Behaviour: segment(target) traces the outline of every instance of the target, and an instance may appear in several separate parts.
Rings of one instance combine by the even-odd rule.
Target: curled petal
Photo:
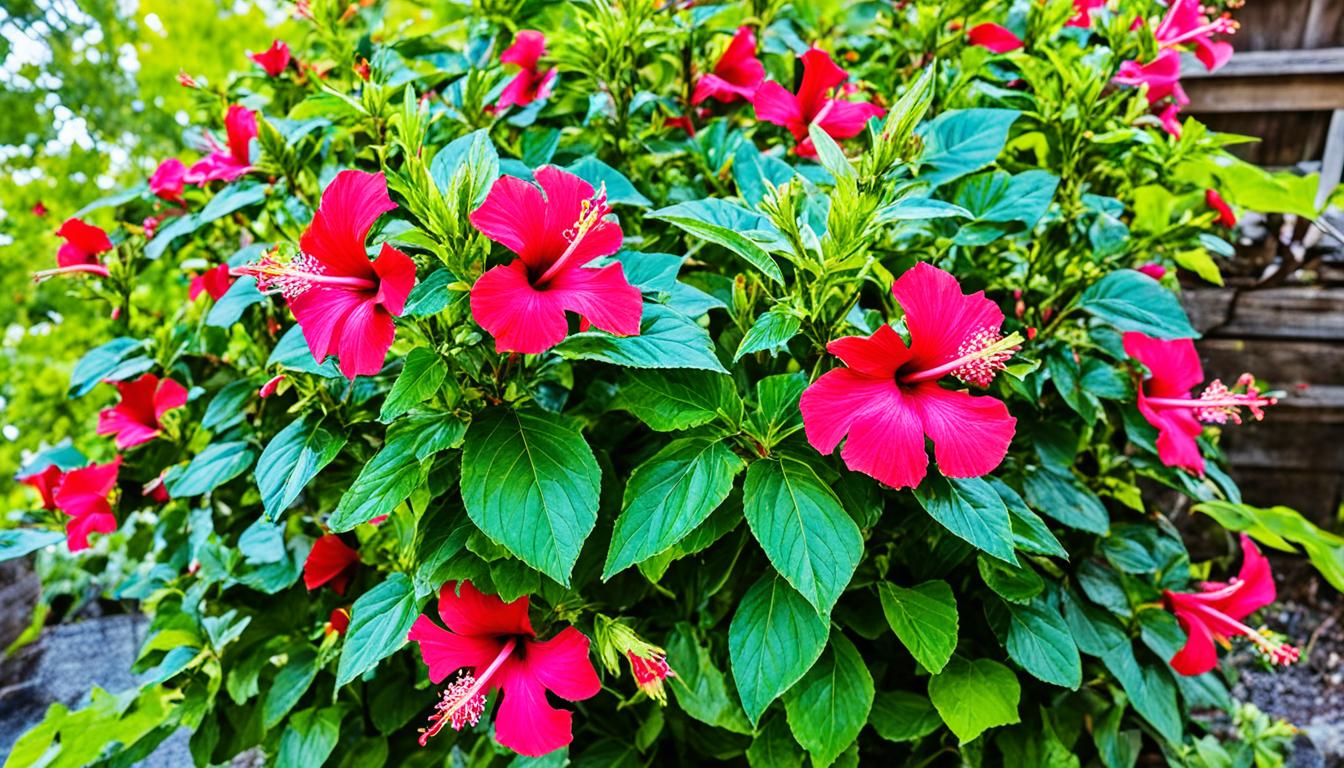
[[[531,626],[528,614],[529,599],[525,596],[506,604],[498,596],[481,593],[470,581],[445,583],[440,592],[438,607],[440,616],[450,630],[461,635],[474,636],[523,635],[530,637],[535,636]]]

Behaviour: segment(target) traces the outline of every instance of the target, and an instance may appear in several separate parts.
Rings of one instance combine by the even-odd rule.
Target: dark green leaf
[[[342,686],[367,672],[406,643],[409,630],[420,613],[419,604],[411,580],[401,573],[393,573],[382,583],[360,596],[353,605],[349,624],[338,665],[336,685]]]
[[[907,691],[877,692],[870,715],[870,722],[881,738],[895,742],[914,741],[920,739],[936,730],[942,723],[937,711],[926,696]]]
[[[1075,690],[1081,683],[1081,662],[1077,646],[1071,636],[1070,629],[1058,610],[1052,609],[1043,599],[1039,598],[1028,605],[1009,604],[1010,623],[1006,645],[1009,656],[1029,673],[1046,682]]]
[[[741,257],[774,282],[783,284],[783,275],[778,265],[760,242],[775,243],[780,236],[771,223],[760,215],[723,200],[711,199],[681,203],[652,212],[646,217],[666,221],[695,236],[721,246]]]
[[[265,448],[254,472],[266,517],[273,521],[290,506],[313,478],[334,459],[346,443],[345,435],[335,435],[323,427],[321,417],[310,412],[292,422],[279,432]]]
[[[1010,517],[1002,499],[986,481],[979,478],[951,479],[930,472],[914,494],[928,514],[951,532],[979,549],[1014,565],[1017,561],[1013,549],[1013,531]]]
[[[1020,697],[1020,686],[1015,675],[1008,667],[989,659],[968,660],[954,656],[942,672],[932,677],[929,682],[929,697],[942,719],[963,744],[974,740],[987,729],[1019,722],[1018,704]]]
[[[1026,473],[1024,490],[1028,501],[1033,508],[1065,525],[1099,535],[1106,535],[1109,530],[1109,516],[1106,509],[1095,495],[1076,480],[1071,473],[1066,476],[1045,468],[1033,467]]]
[[[617,406],[632,413],[651,428],[658,431],[675,431],[706,424],[720,417],[729,424],[736,424],[742,417],[742,402],[736,391],[731,377],[713,373],[682,369],[665,371],[629,371],[622,377]]]
[[[238,321],[247,307],[264,302],[267,297],[257,289],[255,277],[247,276],[237,277],[224,295],[220,297],[210,309],[205,319],[206,325],[214,327],[229,327]]]
[[[407,354],[403,368],[382,406],[379,419],[386,424],[435,394],[446,377],[447,367],[442,358],[435,350],[428,347],[416,347]]]
[[[749,589],[739,603],[729,628],[729,649],[733,676],[745,711],[752,724],[757,724],[766,707],[803,677],[820,656],[826,644],[828,632],[826,624],[807,601],[777,575],[767,573]]]
[[[1142,333],[1160,339],[1194,338],[1199,335],[1191,326],[1185,312],[1176,296],[1150,277],[1134,270],[1124,269],[1111,272],[1084,292],[1079,299],[1078,307],[1121,331]]]
[[[965,109],[944,112],[922,127],[920,133],[924,139],[925,147],[918,180],[937,186],[983,168],[994,162],[1006,144],[1010,129],[1020,113],[1015,110],[999,109]]]
[[[812,668],[786,695],[785,702],[788,723],[796,739],[810,753],[814,766],[829,766],[855,740],[868,720],[874,697],[873,680],[859,652],[849,640],[837,630],[832,630],[829,646]]]
[[[882,610],[893,631],[919,664],[931,673],[939,673],[945,666],[955,650],[958,640],[959,617],[954,595],[949,585],[943,581],[930,581],[908,589],[886,582],[879,582],[878,587]]]
[[[801,319],[792,313],[772,309],[758,317],[743,338],[734,356],[735,363],[745,355],[768,350],[775,352],[783,350],[788,341],[798,334],[801,327]]]
[[[590,359],[628,367],[657,369],[682,368],[698,369],[726,373],[714,351],[714,344],[707,331],[692,319],[662,304],[645,302],[643,310],[640,335],[621,338],[598,330],[573,334],[554,349],[571,359]]]
[[[170,474],[164,482],[172,498],[184,498],[208,493],[246,471],[257,456],[245,441],[233,441],[210,444],[180,472]]]

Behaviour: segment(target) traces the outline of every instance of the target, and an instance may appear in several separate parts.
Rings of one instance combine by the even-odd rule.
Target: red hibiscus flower
[[[41,497],[43,510],[56,510],[55,494],[63,478],[64,474],[58,466],[52,464],[42,470],[19,477],[18,481],[35,489]]]
[[[1205,194],[1206,204],[1218,214],[1216,221],[1220,224],[1229,228],[1234,227],[1237,223],[1237,217],[1235,213],[1222,197],[1219,192],[1213,189],[1208,189]]]
[[[350,617],[350,611],[346,608],[335,608],[331,613],[324,627],[325,634],[335,634],[339,636],[345,635],[348,629]]]
[[[182,194],[184,189],[187,170],[183,163],[178,158],[169,158],[160,162],[153,174],[149,177],[148,184],[151,192],[163,200],[183,205],[185,204]]]
[[[1233,47],[1228,43],[1211,39],[1214,34],[1233,34],[1239,26],[1225,13],[1213,20],[1208,18],[1198,0],[1172,0],[1164,17],[1153,34],[1162,48],[1169,49],[1184,43],[1192,43],[1195,47],[1195,55],[1210,72],[1220,67],[1232,56]]]
[[[1171,135],[1179,139],[1182,134],[1182,126],[1179,117],[1181,105],[1175,102],[1171,102],[1159,114],[1159,120],[1164,130]]]
[[[90,533],[111,533],[117,529],[117,521],[112,513],[109,497],[116,486],[121,457],[117,456],[112,462],[73,470],[66,473],[55,494],[56,507],[71,517],[66,526],[68,547],[72,553],[89,547],[88,538]]]
[[[1164,49],[1153,62],[1142,65],[1134,61],[1124,61],[1112,81],[1118,84],[1134,86],[1148,85],[1146,96],[1150,104],[1154,104],[1170,96],[1179,105],[1189,104],[1189,100],[1179,82],[1180,72],[1180,55],[1176,50]]]
[[[512,106],[526,106],[537,100],[545,100],[551,95],[558,72],[554,67],[543,73],[537,67],[538,62],[545,53],[545,39],[543,33],[533,30],[522,30],[517,33],[514,41],[500,56],[500,63],[517,65],[520,69],[501,92],[495,110],[501,112]]]
[[[306,587],[310,592],[328,583],[336,593],[343,595],[354,574],[354,567],[359,561],[358,552],[345,544],[340,537],[334,534],[327,534],[318,538],[311,549],[303,567],[303,578]]]
[[[1074,0],[1075,16],[1070,19],[1065,26],[1081,28],[1090,28],[1092,24],[1091,11],[1105,6],[1105,0]]]
[[[547,691],[571,702],[596,696],[601,686],[589,656],[589,639],[571,625],[547,641],[538,641],[528,618],[529,598],[525,596],[507,604],[495,596],[482,594],[469,582],[448,582],[441,589],[438,610],[447,630],[422,614],[408,633],[408,640],[418,643],[432,682],[439,683],[455,672],[462,672],[445,690],[419,741],[423,745],[447,724],[456,730],[478,722],[485,709],[487,695],[496,690],[503,692],[495,721],[495,736],[499,743],[525,756],[540,756],[569,745],[572,740],[572,713],[555,709],[547,702]]]
[[[797,151],[800,156],[815,156],[815,150],[808,134],[809,126],[815,123],[834,139],[845,139],[857,136],[870,118],[884,116],[885,110],[876,104],[833,98],[829,94],[847,81],[847,75],[825,52],[814,47],[802,54],[803,76],[797,94],[791,93],[777,82],[768,81],[761,84],[753,96],[757,118],[787,128],[798,142]]]
[[[66,240],[57,251],[57,268],[34,273],[34,280],[39,281],[58,274],[66,274],[79,272],[93,274],[104,277],[108,276],[108,269],[100,262],[99,255],[112,250],[113,246],[107,234],[103,229],[86,223],[77,218],[66,219],[56,234]]]
[[[227,293],[233,282],[233,278],[227,264],[220,264],[191,279],[189,290],[189,299],[193,302],[197,300],[202,293],[207,293],[213,300],[218,300]]]
[[[233,270],[233,274],[257,277],[259,290],[283,294],[300,326],[315,361],[322,363],[328,355],[337,354],[341,372],[348,378],[379,373],[395,335],[394,317],[400,315],[415,281],[415,263],[410,257],[384,242],[378,258],[370,262],[364,245],[369,231],[382,214],[397,207],[389,197],[383,174],[346,170],[339,173],[323,193],[318,210],[300,240],[301,255],[283,264],[268,255],[258,262]]]
[[[116,406],[100,411],[97,429],[98,435],[115,435],[115,445],[121,450],[145,443],[158,437],[161,431],[161,420],[166,411],[186,405],[188,394],[187,389],[172,379],[165,378],[161,380],[155,375],[147,373],[132,381],[115,383],[121,399]]]
[[[1156,444],[1160,460],[1168,466],[1181,467],[1200,475],[1204,473],[1204,461],[1196,440],[1203,430],[1202,423],[1226,424],[1229,420],[1240,424],[1240,407],[1248,408],[1256,421],[1263,417],[1263,408],[1276,402],[1275,398],[1262,398],[1254,385],[1254,378],[1244,373],[1235,386],[1246,389],[1244,393],[1235,392],[1216,379],[1197,398],[1191,398],[1191,391],[1205,376],[1192,340],[1182,339],[1166,341],[1152,338],[1140,333],[1124,333],[1123,344],[1128,355],[1143,364],[1148,373],[1138,388],[1137,405],[1143,417],[1160,432]]]
[[[260,66],[270,78],[277,77],[283,73],[291,61],[291,53],[287,44],[277,39],[273,41],[270,47],[265,51],[258,53],[249,53],[247,57]]]
[[[487,270],[472,286],[470,298],[472,313],[477,323],[494,337],[498,352],[540,353],[558,344],[568,334],[567,312],[574,312],[585,322],[616,335],[638,335],[643,301],[639,290],[628,283],[619,262],[595,269],[584,266],[595,259],[618,252],[623,236],[619,223],[605,218],[610,212],[604,192],[598,193],[579,177],[549,165],[535,171],[538,187],[509,175],[497,179],[482,205],[470,214],[470,223],[491,239],[519,256],[513,262]]]
[[[1240,620],[1276,600],[1276,589],[1268,561],[1248,536],[1243,533],[1240,538],[1244,561],[1237,576],[1227,583],[1205,582],[1199,585],[1201,591],[1192,593],[1165,591],[1163,601],[1168,610],[1174,613],[1187,635],[1187,642],[1170,661],[1171,666],[1181,675],[1199,675],[1212,670],[1217,664],[1216,640],[1225,644],[1230,637],[1243,636],[1252,641],[1271,664],[1286,665],[1296,662],[1300,654],[1298,649],[1247,626]]]
[[[714,66],[712,73],[703,75],[696,83],[691,100],[691,105],[698,105],[710,98],[726,103],[741,99],[750,101],[765,77],[765,68],[756,55],[757,38],[750,27],[742,26],[737,31],[727,48]]]
[[[968,40],[971,45],[983,47],[995,53],[1004,53],[1022,48],[1024,44],[1022,40],[1011,31],[1004,27],[993,23],[982,23],[968,30]]]
[[[1021,337],[999,335],[1004,313],[980,292],[964,296],[954,276],[923,262],[902,275],[893,285],[893,294],[905,312],[904,321],[911,340],[908,346],[892,327],[885,324],[869,337],[849,336],[829,343],[828,350],[848,365],[824,374],[803,393],[800,404],[807,440],[821,453],[830,454],[847,434],[841,456],[849,468],[869,475],[894,488],[917,486],[925,475],[928,461],[924,436],[931,438],[940,472],[947,477],[977,477],[992,471],[1002,460],[1015,432],[1015,420],[999,399],[941,387],[937,381],[948,376],[986,388],[1016,349]]]
[[[225,118],[227,147],[220,147],[212,136],[208,138],[213,150],[211,154],[191,166],[184,178],[187,183],[202,185],[215,180],[231,181],[251,171],[250,154],[250,143],[258,133],[255,113],[239,105],[230,105]]]

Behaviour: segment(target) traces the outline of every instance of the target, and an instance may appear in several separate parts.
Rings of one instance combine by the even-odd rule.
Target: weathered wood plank
[[[1194,79],[1184,84],[1190,100],[1188,111],[1195,113],[1257,113],[1269,111],[1328,111],[1344,107],[1344,75],[1334,73],[1262,77]]]
[[[1301,50],[1281,50],[1239,51],[1226,63],[1214,72],[1209,72],[1206,67],[1191,54],[1182,59],[1182,80],[1225,79],[1249,77],[1272,77],[1294,75],[1317,75],[1344,74],[1344,47]]]
[[[1199,329],[1217,338],[1264,338],[1344,340],[1344,288],[1295,286],[1282,288],[1247,290],[1233,301],[1233,289],[1201,289],[1184,291],[1182,299]]]
[[[1344,384],[1344,342],[1283,340],[1279,339],[1249,339],[1207,338],[1196,342],[1207,376],[1230,381],[1244,371],[1250,371],[1278,388],[1294,392],[1303,384],[1308,385],[1307,392],[1324,397],[1320,388]],[[1339,388],[1339,406],[1344,409],[1344,388]]]

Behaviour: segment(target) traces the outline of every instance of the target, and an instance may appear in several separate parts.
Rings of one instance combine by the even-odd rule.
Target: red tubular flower
[[[1180,55],[1176,50],[1164,49],[1153,62],[1142,65],[1134,61],[1124,61],[1112,81],[1118,84],[1134,86],[1148,85],[1146,96],[1150,104],[1154,104],[1170,96],[1178,106],[1188,104],[1189,100],[1179,82],[1180,72]]]
[[[1242,619],[1276,600],[1276,589],[1268,561],[1245,533],[1240,538],[1244,561],[1237,576],[1227,583],[1207,582],[1200,584],[1200,591],[1192,593],[1165,591],[1163,601],[1168,610],[1174,613],[1187,635],[1186,645],[1170,660],[1171,667],[1183,675],[1199,675],[1211,670],[1218,664],[1215,640],[1225,645],[1229,637],[1244,636],[1251,640],[1271,664],[1286,665],[1296,662],[1301,654],[1298,649],[1246,626]]]
[[[332,611],[326,624],[323,630],[328,634],[336,634],[342,636],[347,633],[350,617],[350,611],[346,608],[337,608]]]
[[[630,664],[632,673],[639,688],[652,699],[662,704],[666,704],[665,680],[676,676],[667,661],[665,655],[656,653],[646,656],[637,655],[633,650],[628,650],[626,654]]]
[[[227,293],[232,284],[234,279],[227,264],[220,264],[192,278],[189,288],[189,299],[193,302],[197,300],[202,293],[207,293],[213,300],[218,300]]]
[[[227,147],[220,147],[212,137],[208,138],[213,148],[212,154],[190,166],[184,178],[187,183],[202,185],[215,180],[231,181],[251,171],[250,154],[250,143],[258,133],[255,113],[239,105],[231,105],[228,109],[225,119]]]
[[[1160,460],[1168,466],[1182,467],[1202,476],[1205,463],[1195,439],[1203,432],[1201,422],[1220,424],[1241,422],[1240,408],[1247,407],[1256,420],[1263,418],[1263,407],[1275,404],[1276,399],[1261,397],[1250,374],[1242,374],[1235,387],[1246,389],[1245,393],[1236,393],[1216,379],[1196,398],[1191,398],[1191,389],[1203,380],[1204,376],[1192,339],[1166,340],[1152,338],[1138,332],[1124,333],[1123,344],[1128,355],[1143,364],[1149,373],[1138,388],[1137,406],[1144,418],[1160,432],[1156,444]]]
[[[1229,228],[1234,227],[1237,222],[1237,217],[1235,213],[1218,192],[1213,189],[1208,189],[1205,194],[1206,204],[1217,212],[1218,216],[1216,220],[1219,224]]]
[[[558,72],[554,67],[542,74],[537,67],[540,58],[545,55],[545,37],[541,32],[533,30],[521,30],[516,35],[514,41],[500,56],[500,64],[514,64],[521,68],[501,92],[495,110],[501,112],[512,106],[526,106],[537,100],[545,100],[551,95]]]
[[[1074,0],[1075,16],[1070,19],[1065,26],[1081,28],[1090,28],[1092,24],[1091,11],[1105,6],[1105,0]]]
[[[116,486],[121,457],[117,456],[112,462],[73,470],[66,473],[55,494],[54,500],[57,508],[71,517],[66,526],[68,547],[72,553],[88,548],[88,537],[90,533],[111,533],[117,529],[117,521],[112,513],[109,497]]]
[[[1160,264],[1154,262],[1143,265],[1137,268],[1137,271],[1150,277],[1156,280],[1160,280],[1167,274],[1167,269]]]
[[[990,23],[982,23],[968,30],[968,40],[971,45],[979,46],[1000,54],[1019,49],[1024,46],[1023,41],[1014,33],[1001,25]]]
[[[148,181],[149,188],[153,194],[164,200],[182,205],[186,204],[182,195],[184,189],[187,170],[183,163],[178,158],[169,158],[160,162]]]
[[[542,189],[512,176],[502,176],[495,182],[482,205],[470,214],[470,223],[491,239],[519,256],[513,262],[487,270],[473,285],[470,298],[472,314],[477,323],[494,337],[498,352],[540,353],[558,344],[568,334],[567,312],[577,313],[582,321],[617,335],[638,335],[643,302],[639,290],[628,283],[619,262],[591,270],[585,266],[596,258],[616,253],[621,248],[622,230],[617,222],[605,218],[610,212],[604,192],[597,192],[577,175],[546,165],[533,174]]]
[[[43,217],[47,215],[48,209],[43,202],[39,200],[40,201],[35,202],[31,210],[33,215],[39,217]]]
[[[268,380],[259,390],[258,393],[259,398],[264,399],[274,395],[279,385],[285,378],[285,374],[280,374]]]
[[[277,39],[273,41],[270,47],[265,51],[258,53],[249,53],[247,57],[260,66],[272,78],[277,77],[283,73],[291,61],[291,53],[287,44]]]
[[[115,406],[100,411],[97,429],[98,435],[115,435],[115,445],[122,450],[153,440],[160,435],[162,417],[167,411],[186,405],[188,394],[187,389],[172,379],[165,378],[161,380],[154,374],[147,373],[132,382],[116,382],[121,401]]]
[[[108,269],[100,262],[99,255],[112,250],[113,246],[107,234],[103,229],[86,223],[77,218],[66,219],[56,234],[66,240],[57,251],[57,268],[34,273],[34,280],[39,281],[58,274],[66,274],[79,272],[92,274],[104,277],[108,276]]]
[[[339,173],[323,193],[318,210],[300,240],[301,255],[284,264],[269,255],[255,263],[233,270],[233,274],[256,276],[259,290],[283,294],[300,326],[315,361],[321,364],[329,354],[337,354],[341,372],[348,378],[379,373],[395,335],[394,316],[400,316],[415,281],[415,263],[410,257],[385,242],[377,259],[369,261],[365,245],[368,233],[379,216],[396,207],[389,197],[383,174],[346,170]]]
[[[328,583],[337,594],[343,595],[354,574],[354,567],[359,561],[358,552],[348,546],[336,534],[326,534],[316,540],[305,561],[303,569],[303,578],[306,587],[310,592]]]
[[[40,495],[42,502],[42,508],[48,510],[56,510],[55,494],[63,478],[64,474],[58,466],[53,464],[40,471],[19,477],[18,481],[35,489]]]
[[[774,80],[762,83],[753,95],[757,118],[787,128],[798,142],[797,153],[802,156],[815,156],[815,151],[808,133],[809,126],[815,123],[834,139],[849,139],[861,132],[870,118],[883,116],[886,110],[870,102],[853,102],[828,96],[832,91],[846,82],[847,74],[837,66],[826,52],[812,47],[801,56],[803,75],[797,94],[790,93]]]
[[[705,74],[696,82],[691,101],[691,105],[698,105],[710,98],[726,103],[741,99],[750,101],[765,77],[765,67],[756,55],[757,38],[750,27],[742,26],[737,31],[727,48],[714,66],[712,73]]]
[[[911,341],[908,346],[891,326],[885,324],[869,337],[850,336],[831,342],[827,349],[848,365],[825,373],[803,393],[800,404],[807,438],[816,451],[829,455],[847,435],[841,456],[848,467],[896,488],[917,486],[925,476],[928,459],[923,438],[931,437],[940,472],[947,477],[977,477],[992,471],[1002,460],[1015,432],[1015,421],[1001,400],[940,387],[938,381],[947,375],[986,388],[1016,349],[1020,336],[1001,337],[1002,311],[980,292],[964,296],[954,276],[923,262],[902,275],[893,285],[893,294],[903,309]]]
[[[419,616],[407,637],[418,644],[432,682],[439,683],[458,670],[462,672],[446,689],[419,741],[423,745],[447,724],[457,730],[477,722],[485,711],[487,695],[498,689],[503,694],[495,719],[495,736],[499,743],[525,756],[540,756],[564,747],[572,741],[572,713],[552,708],[547,700],[547,692],[573,702],[596,696],[601,686],[589,657],[589,639],[571,625],[547,641],[537,641],[528,616],[529,598],[525,596],[507,604],[495,596],[482,594],[469,582],[446,582],[440,593],[438,611],[446,630],[426,616]]]
[[[1210,72],[1222,66],[1232,56],[1233,48],[1229,43],[1212,40],[1213,34],[1233,34],[1239,26],[1226,13],[1212,20],[1207,17],[1198,0],[1172,0],[1164,17],[1153,34],[1162,48],[1169,49],[1184,43],[1192,43],[1195,47],[1195,54]]]

